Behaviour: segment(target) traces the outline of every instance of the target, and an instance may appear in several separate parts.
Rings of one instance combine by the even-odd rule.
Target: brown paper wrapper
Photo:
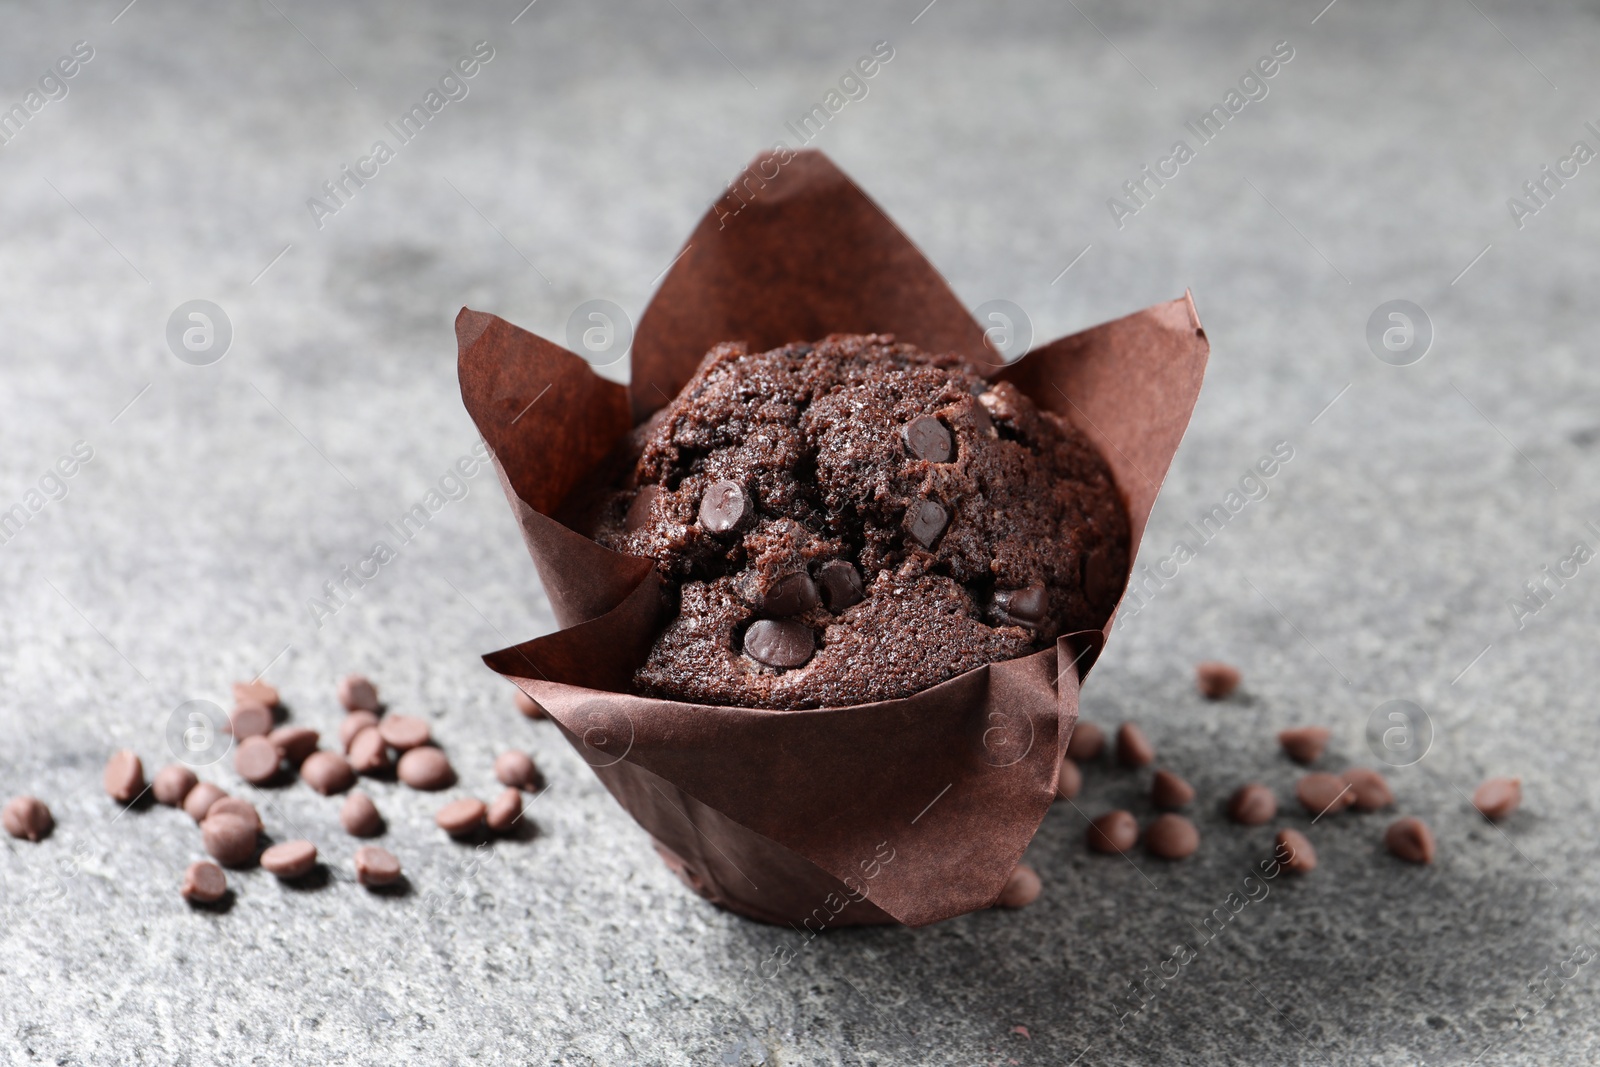
[[[752,918],[807,928],[894,922],[918,927],[993,904],[1055,797],[1058,769],[1077,716],[1079,683],[1112,629],[1064,637],[1035,655],[978,668],[902,700],[791,712],[699,705],[633,695],[630,678],[666,621],[652,562],[609,551],[552,518],[573,491],[604,476],[601,463],[629,430],[675,396],[714,343],[744,339],[754,352],[839,332],[889,332],[917,346],[994,363],[979,327],[931,265],[868,198],[819,152],[759,156],[740,185],[748,202],[726,199],[702,220],[638,324],[629,387],[602,380],[580,357],[491,315],[463,309],[457,321],[463,400],[490,448],[561,631],[485,656],[485,662],[539,702],[620,803],[651,834],[668,865],[706,899]],[[995,372],[1085,432],[1100,448],[1126,501],[1135,549],[1196,400],[1209,351],[1188,295],[1056,341]]]

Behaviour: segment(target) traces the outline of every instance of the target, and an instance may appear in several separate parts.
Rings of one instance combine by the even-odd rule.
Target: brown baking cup
[[[868,197],[821,153],[781,151],[759,157],[699,224],[638,323],[628,387],[598,377],[581,357],[490,314],[463,309],[457,320],[462,397],[492,454],[561,630],[483,657],[540,704],[684,881],[711,902],[754,919],[808,928],[898,922],[915,928],[992,905],[1056,796],[1058,768],[1077,718],[1079,684],[1112,629],[1066,636],[1044,652],[979,667],[907,698],[845,707],[786,711],[700,705],[635,695],[631,678],[667,621],[652,561],[610,551],[558,521],[562,505],[578,488],[611,479],[602,462],[633,426],[673,399],[713,344],[742,339],[756,352],[833,333],[889,333],[928,352],[954,352],[988,364],[1044,408],[1065,417],[1099,446],[1126,503],[1135,552],[1201,386],[1209,345],[1187,295],[1045,345],[1003,368],[984,343],[982,329],[927,260]]]

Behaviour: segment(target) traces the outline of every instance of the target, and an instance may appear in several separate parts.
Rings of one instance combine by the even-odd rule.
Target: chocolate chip
[[[332,795],[349,789],[356,778],[350,763],[343,756],[330,751],[317,751],[306,759],[300,769],[300,776],[312,789],[324,795]]]
[[[1320,757],[1331,735],[1331,730],[1320,726],[1307,726],[1281,731],[1278,735],[1279,743],[1289,758],[1303,765],[1312,763]]]
[[[1394,802],[1394,795],[1387,782],[1379,772],[1366,768],[1357,767],[1348,769],[1340,776],[1351,788],[1352,795],[1351,804],[1357,811],[1368,812],[1375,811],[1388,806]]]
[[[1223,699],[1232,694],[1239,686],[1241,679],[1241,672],[1234,666],[1218,661],[1205,661],[1196,665],[1196,683],[1201,693],[1209,699],[1216,700]]]
[[[538,719],[547,717],[547,713],[540,704],[518,687],[515,691],[515,702],[518,709],[525,717],[532,719]]]
[[[236,705],[248,702],[259,704],[270,709],[278,707],[280,703],[280,695],[277,689],[268,683],[256,681],[252,682],[236,682],[231,686]]]
[[[653,484],[647,484],[639,488],[630,504],[624,517],[624,529],[626,533],[635,533],[651,524],[654,501],[660,493],[660,487]]]
[[[341,824],[347,833],[357,837],[368,837],[377,835],[383,828],[382,818],[374,803],[368,795],[357,790],[348,796],[341,807],[340,816]]]
[[[203,845],[208,854],[225,866],[236,867],[248,865],[256,858],[258,832],[255,826],[239,815],[226,813],[209,814],[201,825]]]
[[[1353,802],[1353,790],[1341,777],[1329,773],[1315,772],[1303,776],[1296,785],[1296,795],[1303,807],[1314,816],[1339,813]]]
[[[1186,806],[1193,801],[1195,794],[1194,788],[1180,777],[1169,771],[1162,769],[1156,771],[1152,785],[1152,802],[1156,808],[1166,811],[1176,811]]]
[[[387,771],[391,765],[388,752],[388,746],[377,727],[367,727],[358,732],[352,739],[348,749],[348,760],[351,770],[360,775],[376,775]]]
[[[499,755],[494,762],[494,772],[497,779],[506,786],[536,791],[543,786],[543,778],[533,761],[526,753],[519,750],[507,750]]]
[[[1116,756],[1118,763],[1125,767],[1136,768],[1145,766],[1153,762],[1155,755],[1153,748],[1141,730],[1133,723],[1124,723],[1119,727],[1116,737]]]
[[[291,840],[274,845],[266,849],[260,856],[260,865],[270,873],[281,879],[290,880],[301,878],[310,873],[316,866],[318,851],[313,843],[303,840]]]
[[[105,766],[103,773],[103,788],[112,799],[124,804],[130,803],[143,792],[145,784],[142,764],[138,756],[130,750],[123,749],[114,753]]]
[[[935,463],[945,463],[951,458],[953,444],[950,432],[937,417],[924,415],[914,418],[902,428],[902,438],[909,453],[919,459]]]
[[[1277,810],[1276,797],[1270,789],[1260,783],[1249,783],[1241,787],[1233,793],[1227,805],[1227,816],[1236,823],[1251,826],[1265,824],[1275,817]]]
[[[819,602],[817,589],[809,575],[802,571],[787,574],[778,579],[767,591],[762,598],[760,609],[766,615],[782,618],[800,615],[815,608]]]
[[[9,800],[0,812],[0,823],[11,837],[37,842],[49,835],[54,826],[53,817],[47,806],[35,796],[23,795]]]
[[[1472,800],[1474,807],[1485,817],[1492,821],[1498,821],[1510,816],[1521,804],[1521,787],[1520,778],[1490,778],[1482,783],[1474,792]]]
[[[820,594],[824,605],[830,612],[837,614],[863,600],[863,584],[858,569],[848,561],[835,559],[825,563],[817,570],[817,579],[820,586]]]
[[[229,796],[222,796],[212,803],[206,814],[206,818],[221,814],[228,814],[242,818],[253,826],[258,833],[265,828],[257,809],[249,802],[241,798]]]
[[[427,744],[431,739],[431,731],[427,722],[417,717],[406,715],[391,715],[382,719],[377,728],[384,741],[393,748],[404,751]]]
[[[497,833],[505,833],[521,818],[523,808],[522,795],[516,788],[507,788],[487,806],[486,823],[489,829]]]
[[[202,782],[193,787],[184,799],[182,806],[184,811],[197,823],[202,822],[215,802],[228,796],[224,791],[212,783]]]
[[[1145,831],[1144,838],[1147,850],[1157,857],[1165,859],[1182,859],[1194,853],[1200,844],[1198,830],[1191,821],[1180,815],[1168,813],[1158,817]]]
[[[1083,780],[1081,771],[1076,763],[1069,758],[1064,758],[1061,762],[1058,775],[1057,796],[1061,799],[1073,799],[1081,792]]]
[[[320,738],[318,732],[305,727],[291,726],[282,726],[273,730],[268,736],[281,755],[291,766],[298,767],[312,752],[316,751]]]
[[[375,712],[380,708],[376,686],[363,675],[351,674],[340,679],[336,691],[339,702],[347,711],[356,711],[363,710]]]
[[[1025,907],[1038,899],[1042,891],[1042,884],[1040,878],[1033,868],[1025,864],[1018,864],[1013,870],[995,903],[995,906],[1013,909]]]
[[[1308,838],[1302,833],[1293,829],[1285,828],[1279,830],[1275,839],[1276,848],[1275,857],[1285,870],[1298,874],[1308,873],[1317,866],[1316,854]]]
[[[1430,864],[1435,854],[1435,842],[1430,830],[1422,821],[1413,817],[1402,817],[1391,824],[1385,832],[1384,843],[1389,852],[1398,858],[1407,862],[1419,864]]]
[[[412,788],[431,791],[444,788],[455,782],[455,774],[449,760],[440,749],[430,746],[423,746],[406,751],[398,761],[397,772],[401,781]]]
[[[699,517],[702,527],[713,534],[724,534],[732,532],[745,524],[754,517],[754,506],[743,486],[736,482],[724,479],[713,482],[704,492],[699,509]]]
[[[265,784],[277,776],[281,761],[278,749],[266,735],[255,735],[246,738],[236,747],[234,755],[234,766],[237,773],[248,782],[258,785]]]
[[[908,529],[909,535],[925,548],[930,548],[944,530],[949,520],[948,511],[936,501],[922,500],[909,509],[911,518]]]
[[[220,867],[213,863],[205,861],[201,861],[192,864],[185,870],[179,891],[185,899],[196,903],[207,904],[214,903],[222,898],[227,892],[226,875]]]
[[[1067,743],[1066,755],[1079,764],[1096,761],[1104,751],[1105,737],[1103,730],[1095,724],[1079,719]]]
[[[385,849],[373,846],[365,846],[355,851],[354,864],[358,881],[363,885],[369,887],[380,887],[389,885],[397,881],[401,875],[401,867],[397,858]]]
[[[994,595],[995,610],[1001,618],[1013,624],[1036,629],[1040,628],[1048,616],[1048,591],[1042,582],[1036,582],[1018,590],[997,590]]]
[[[196,776],[190,768],[182,764],[170,764],[163,767],[155,776],[151,784],[152,793],[157,802],[171,807],[181,807],[190,792],[198,783]]]
[[[808,627],[796,621],[762,619],[752,624],[744,635],[744,651],[754,659],[768,666],[783,669],[799,667],[809,661],[814,651],[814,635]]]
[[[459,837],[469,836],[474,833],[483,825],[487,812],[486,806],[481,801],[474,798],[463,798],[448,803],[437,812],[435,821],[438,826],[452,836]]]
[[[355,737],[364,729],[377,726],[379,719],[372,711],[356,711],[347,714],[341,722],[338,731],[342,748],[348,752]]]
[[[1103,853],[1117,853],[1126,852],[1136,844],[1139,834],[1137,821],[1131,813],[1120,809],[1107,812],[1093,819],[1088,827],[1087,842],[1091,850]]]
[[[250,737],[267,735],[272,730],[274,723],[273,713],[263,704],[252,702],[239,703],[229,714],[229,730],[237,741]]]

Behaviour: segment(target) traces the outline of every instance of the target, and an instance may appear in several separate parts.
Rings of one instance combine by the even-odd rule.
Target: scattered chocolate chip
[[[1331,730],[1320,726],[1306,726],[1281,731],[1278,735],[1279,743],[1287,755],[1294,761],[1304,765],[1312,763],[1321,756],[1331,735]]]
[[[336,691],[339,702],[346,710],[351,712],[363,710],[375,712],[380,708],[376,686],[364,676],[359,674],[351,674],[339,679]]]
[[[455,774],[448,759],[440,749],[432,746],[423,746],[406,751],[398,761],[397,772],[401,781],[413,788],[430,791],[444,788],[455,782]]]
[[[1039,876],[1033,868],[1025,864],[1018,864],[1011,873],[1005,885],[996,901],[995,906],[1012,909],[1025,907],[1038,899],[1042,891],[1042,884]]]
[[[660,492],[660,488],[652,483],[639,488],[624,517],[624,528],[627,533],[633,533],[651,524],[653,504]]]
[[[332,795],[348,790],[355,781],[355,774],[348,761],[340,754],[325,750],[315,752],[304,761],[300,769],[300,776],[312,789],[324,795]]]
[[[1103,752],[1105,744],[1104,731],[1094,723],[1084,721],[1079,719],[1069,738],[1066,753],[1069,758],[1080,764],[1097,760]]]
[[[255,826],[239,815],[226,813],[209,814],[201,825],[203,844],[208,854],[225,866],[236,867],[248,865],[256,858],[258,832]]]
[[[1270,789],[1260,783],[1249,783],[1241,787],[1233,793],[1227,805],[1227,813],[1230,819],[1240,824],[1252,826],[1265,824],[1275,817],[1277,810],[1276,797]]]
[[[494,762],[494,772],[497,779],[506,786],[533,791],[540,789],[543,784],[543,778],[532,759],[526,753],[519,750],[507,750],[499,755]]]
[[[236,748],[234,755],[234,766],[237,773],[248,782],[257,785],[266,784],[278,775],[281,759],[279,750],[265,734],[246,737]]]
[[[1316,854],[1308,838],[1302,833],[1293,829],[1285,828],[1279,830],[1275,839],[1276,848],[1275,855],[1282,867],[1292,873],[1301,874],[1308,873],[1317,866]]]
[[[259,703],[251,702],[244,702],[235,706],[229,717],[229,729],[236,741],[255,736],[265,736],[273,729],[274,721],[273,714],[269,708]]]
[[[1353,802],[1353,789],[1339,776],[1322,772],[1314,772],[1301,777],[1296,786],[1296,795],[1303,807],[1314,816],[1339,813]]]
[[[298,767],[312,752],[316,751],[320,738],[319,732],[308,728],[288,725],[275,728],[268,736],[281,755],[291,766]]]
[[[371,711],[356,711],[347,714],[341,722],[338,731],[342,748],[348,752],[354,738],[361,730],[371,727],[376,727],[379,721],[378,717]]]
[[[1153,748],[1141,730],[1134,723],[1124,723],[1119,727],[1116,737],[1116,756],[1118,763],[1125,767],[1136,768],[1145,766],[1153,762],[1155,755]]]
[[[474,798],[463,798],[448,803],[437,812],[435,821],[438,826],[452,836],[460,837],[472,835],[483,825],[487,812],[486,806],[481,801]]]
[[[1489,778],[1474,790],[1472,801],[1474,806],[1483,816],[1492,821],[1498,821],[1510,816],[1521,804],[1521,784],[1519,778]]]
[[[123,749],[116,752],[110,757],[103,771],[103,788],[112,799],[124,804],[130,803],[143,792],[145,784],[142,764],[138,756],[130,750]]]
[[[1235,692],[1241,681],[1241,672],[1234,666],[1218,661],[1205,661],[1196,665],[1196,683],[1201,693],[1208,699],[1217,700],[1223,699]]]
[[[923,500],[909,508],[910,522],[908,528],[909,535],[925,548],[930,548],[944,530],[948,522],[949,514],[945,507],[935,501]]]
[[[533,719],[547,718],[547,714],[541,705],[530,696],[517,687],[515,691],[515,702],[518,709],[525,717]]]
[[[805,624],[796,621],[763,619],[755,622],[746,631],[744,639],[744,651],[757,661],[771,667],[786,669],[802,666],[812,657],[815,644],[813,633]]]
[[[1147,850],[1157,857],[1165,859],[1182,859],[1194,853],[1200,844],[1198,830],[1191,821],[1180,815],[1169,813],[1158,817],[1144,832],[1144,839]]]
[[[522,794],[515,788],[507,788],[487,806],[486,823],[489,829],[497,833],[507,832],[520,818],[523,810]]]
[[[244,799],[230,796],[223,796],[214,801],[207,810],[206,817],[222,814],[228,814],[237,816],[250,823],[259,833],[265,827],[255,806]]]
[[[1152,801],[1155,807],[1164,811],[1176,811],[1190,804],[1196,795],[1193,787],[1183,779],[1170,771],[1162,769],[1156,771],[1152,785]]]
[[[184,811],[197,823],[202,822],[215,802],[227,796],[224,790],[209,782],[201,782],[192,788],[184,799],[182,806]]]
[[[1130,812],[1118,809],[1104,813],[1091,821],[1087,834],[1087,842],[1090,849],[1103,853],[1119,853],[1128,851],[1136,844],[1139,834],[1137,821]]]
[[[167,806],[180,807],[190,792],[198,783],[196,776],[190,768],[182,764],[167,764],[156,774],[151,784],[152,793],[156,801]]]
[[[733,532],[754,517],[754,506],[743,486],[731,480],[718,480],[709,485],[703,494],[699,509],[700,524],[709,532],[720,535]]]
[[[358,732],[352,739],[347,751],[348,761],[352,771],[359,775],[375,775],[386,772],[391,766],[387,745],[378,727],[366,727]]]
[[[310,873],[316,866],[318,853],[314,844],[304,840],[291,840],[271,846],[261,853],[260,865],[270,873],[281,879],[290,880],[301,878]]]
[[[1394,822],[1385,830],[1384,843],[1389,852],[1403,861],[1420,864],[1430,864],[1435,854],[1435,842],[1430,830],[1422,821],[1413,817],[1401,817]]]
[[[766,592],[759,608],[764,614],[775,617],[788,617],[800,615],[816,608],[819,602],[818,591],[809,575],[802,571],[788,574],[778,579]]]
[[[952,456],[953,444],[950,432],[937,417],[924,415],[914,418],[902,427],[902,437],[908,452],[916,458],[935,463],[947,463]]]
[[[1065,758],[1061,761],[1058,777],[1057,796],[1062,799],[1073,799],[1081,792],[1083,780],[1081,771],[1076,763],[1069,758]]]
[[[849,561],[835,559],[825,563],[816,571],[822,602],[829,612],[837,614],[863,600],[863,584],[858,569]]]
[[[185,899],[196,903],[207,904],[214,903],[222,898],[227,892],[226,875],[220,867],[213,863],[205,861],[201,861],[192,864],[185,870],[179,891]]]
[[[1039,581],[1017,590],[997,590],[994,595],[995,610],[1001,618],[1013,624],[1035,629],[1039,629],[1048,617],[1048,593],[1046,587]]]
[[[53,817],[47,806],[37,798],[28,794],[10,799],[0,811],[0,823],[11,837],[37,842],[49,835],[54,826]]]
[[[431,731],[427,722],[414,716],[404,715],[389,715],[382,719],[377,728],[384,741],[393,748],[403,751],[429,743],[431,739]]]
[[[341,824],[347,833],[357,837],[368,837],[377,835],[383,828],[382,818],[374,803],[368,795],[357,790],[348,796],[341,807],[340,816]]]
[[[232,689],[235,703],[240,704],[248,702],[259,704],[269,709],[278,707],[280,703],[280,694],[276,688],[265,682],[255,681],[253,682],[233,682]]]
[[[358,881],[363,885],[369,887],[382,887],[393,883],[398,880],[401,874],[400,863],[394,855],[386,850],[375,846],[365,846],[355,851],[354,864]]]
[[[1351,806],[1361,812],[1372,812],[1391,805],[1394,801],[1394,795],[1387,782],[1381,774],[1369,768],[1353,767],[1344,771],[1341,777],[1351,788]]]

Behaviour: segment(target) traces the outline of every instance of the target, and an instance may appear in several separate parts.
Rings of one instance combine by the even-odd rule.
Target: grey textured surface
[[[1067,1064],[1172,1063],[1582,1064],[1600,1059],[1596,966],[1528,990],[1597,937],[1596,727],[1590,692],[1599,576],[1586,567],[1520,630],[1506,600],[1596,532],[1597,371],[1590,336],[1600,173],[1586,165],[1519,231],[1504,201],[1582,138],[1594,148],[1596,9],[1500,3],[1199,4],[1141,15],[1110,5],[899,3],[880,9],[596,4],[346,5],[9,3],[0,15],[0,105],[9,106],[78,39],[95,58],[0,151],[0,509],[10,508],[80,439],[95,457],[0,550],[0,782],[47,798],[60,826],[46,843],[0,845],[0,1060],[67,1063]],[[1027,911],[970,915],[924,931],[868,930],[804,939],[712,911],[681,888],[551,725],[523,722],[476,654],[547,630],[552,622],[497,485],[484,474],[320,629],[306,605],[464,455],[475,437],[455,391],[452,315],[468,303],[558,339],[574,305],[601,296],[637,313],[708,200],[880,38],[896,56],[816,139],[923,248],[967,302],[1016,300],[1044,340],[1193,289],[1214,348],[1204,395],[1148,532],[1145,561],[1159,558],[1279,440],[1295,457],[1118,635],[1086,690],[1087,718],[1141,721],[1167,764],[1198,785],[1202,854],[1179,865],[1087,855],[1082,814],[1058,804],[1030,850],[1046,895]],[[118,813],[97,787],[106,753],[129,745],[157,766],[171,709],[269,666],[299,722],[332,731],[336,674],[367,669],[395,708],[429,717],[463,773],[456,794],[489,793],[491,755],[510,744],[534,751],[552,784],[530,813],[540,832],[477,856],[432,828],[435,798],[374,786],[412,892],[380,898],[354,885],[334,803],[299,787],[256,791],[223,766],[208,776],[261,804],[273,835],[307,834],[331,863],[327,885],[296,890],[249,871],[227,913],[192,912],[175,893],[180,869],[201,853],[189,820],[164,808]],[[1391,775],[1402,809],[1432,823],[1441,847],[1432,868],[1404,868],[1381,853],[1382,816],[1326,818],[1310,829],[1323,867],[1249,906],[1136,1018],[1116,1002],[1235,890],[1272,835],[1224,823],[1219,800],[1247,776],[1291,787],[1271,733],[1310,720],[1336,729],[1328,765],[1372,761],[1362,737],[1369,712],[1394,696],[1419,701],[1438,729],[1428,757]],[[304,204],[480,38],[496,55],[456,101],[319,232]],[[1120,231],[1104,202],[1281,39],[1295,58]],[[1393,297],[1422,304],[1438,337],[1416,366],[1384,366],[1363,340],[1368,314]],[[235,340],[213,367],[180,364],[163,339],[172,308],[201,297],[227,309]],[[1526,808],[1498,831],[1472,815],[1462,794],[1490,772],[1523,777]],[[1243,665],[1246,695],[1208,706],[1192,692],[1190,664],[1209,656]],[[1078,808],[1140,804],[1143,777],[1095,770]]]

